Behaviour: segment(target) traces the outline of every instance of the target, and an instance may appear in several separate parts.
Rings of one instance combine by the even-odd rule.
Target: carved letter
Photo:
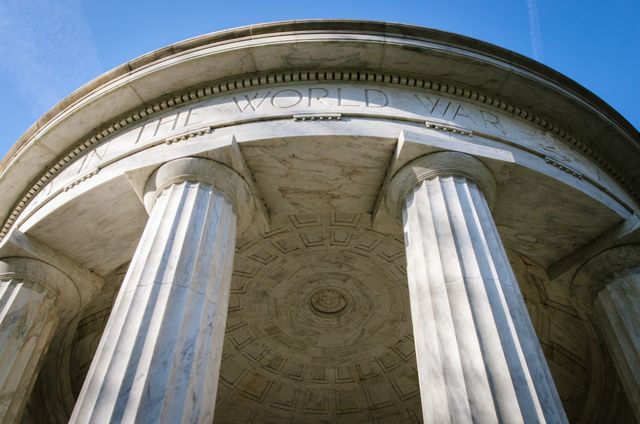
[[[136,144],[140,141],[145,128],[146,124],[144,124],[137,129],[135,130],[139,132],[138,133],[137,136],[136,136],[134,144]]]
[[[160,131],[160,127],[165,126],[171,124],[170,128],[162,132],[169,132],[175,130],[177,124],[178,118],[180,113],[176,114],[174,114],[160,118],[157,122],[157,125],[153,135],[154,137],[157,136]]]
[[[480,110],[481,115],[486,127],[489,128],[489,124],[490,125],[494,127],[500,131],[501,133],[506,134],[506,132],[502,126],[498,117],[492,113],[482,110]]]
[[[193,107],[188,110],[188,111],[184,126],[185,127],[186,127],[190,125],[198,124],[202,122],[201,120],[196,120],[194,122],[194,116],[197,119],[198,115],[198,110],[197,112],[198,107]]]
[[[444,111],[443,110],[442,117],[446,117],[445,116],[447,113],[451,105],[451,102],[447,102],[447,104]]]
[[[111,141],[109,141],[101,145],[100,145],[84,155],[84,156],[81,160],[80,166],[76,174],[79,174],[90,167],[104,159],[107,153]]]
[[[438,98],[435,99],[435,103],[430,97],[426,96],[421,96],[416,94],[415,97],[419,102],[420,103],[428,110],[429,114],[433,114],[435,110],[438,106],[440,102],[440,99]],[[428,104],[428,106],[426,102],[430,103]]]
[[[365,102],[367,107],[383,108],[389,104],[389,100],[387,94],[382,91],[375,89],[365,89]],[[370,93],[374,94],[374,92],[378,94],[382,101],[377,103],[371,101]]]
[[[338,106],[356,107],[361,106],[358,104],[343,104],[342,95],[342,90],[341,88],[337,88]]]
[[[137,144],[142,141],[148,139],[152,137],[156,134],[159,123],[160,120],[156,120],[148,121],[142,126],[134,144]]]
[[[312,100],[316,100],[326,106],[331,106],[325,101],[321,99],[328,97],[329,93],[328,89],[322,88],[309,88],[308,91],[308,106],[310,107],[312,104]],[[313,90],[317,90],[322,92],[324,94],[315,96],[313,96]]]
[[[51,182],[44,187],[46,188],[42,190],[43,196],[44,197],[48,196],[53,192],[54,186],[54,181]],[[35,203],[35,205],[39,204],[40,203]]]
[[[468,114],[465,108],[460,104],[459,104],[454,114],[453,119],[455,120],[458,116],[463,117],[468,119],[475,124],[475,121],[470,114]]]
[[[269,90],[259,101],[255,106],[253,103],[261,92],[257,92],[250,98],[246,94],[242,96],[246,102],[243,107],[235,96],[233,99],[240,112],[244,112],[249,106],[255,112],[263,103],[265,99],[269,96],[271,92]]]
[[[301,93],[297,90],[293,89],[286,89],[276,92],[271,98],[271,103],[273,107],[280,108],[288,108],[293,107],[297,105],[301,102],[303,97]],[[276,104],[276,99],[280,98],[287,99],[289,95],[282,93],[292,93],[295,98],[294,100],[289,100],[292,102],[289,104],[284,104],[283,105],[281,101],[280,104]]]

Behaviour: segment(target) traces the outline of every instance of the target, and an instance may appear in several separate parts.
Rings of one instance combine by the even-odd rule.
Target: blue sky
[[[554,0],[360,1],[331,0],[309,1],[211,1],[31,0],[0,0],[0,84],[3,100],[0,104],[0,157],[4,155],[21,134],[47,110],[75,89],[104,72],[144,53],[187,38],[232,27],[270,21],[315,18],[346,18],[380,20],[420,25],[458,33],[493,43],[533,58],[569,76],[601,97],[626,117],[636,128],[640,128],[640,109],[636,106],[640,90],[640,0],[614,0],[602,1]]]

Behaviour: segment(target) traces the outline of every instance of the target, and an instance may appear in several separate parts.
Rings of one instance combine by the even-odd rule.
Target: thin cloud
[[[534,58],[539,61],[542,61],[544,57],[539,19],[539,17],[536,0],[527,0],[527,6],[529,22],[529,28],[531,44],[532,49]]]
[[[14,81],[19,91],[31,105],[32,113],[38,116],[51,107],[75,89],[100,74],[101,70],[94,42],[79,0],[28,0],[3,0],[0,5],[0,71],[7,80]]]

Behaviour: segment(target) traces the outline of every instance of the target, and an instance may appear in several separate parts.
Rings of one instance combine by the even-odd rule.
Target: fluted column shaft
[[[191,158],[182,160],[181,175],[173,176],[160,169],[156,174],[158,193],[150,193],[157,199],[152,207],[149,220],[124,280],[72,416],[71,422],[146,422],[150,423],[211,422],[213,417],[226,318],[236,236],[236,216],[232,199],[224,194],[225,184],[219,184],[218,171],[228,169],[209,161]],[[183,171],[190,165],[190,161],[201,168],[195,173]]]
[[[404,226],[410,299],[424,419],[425,423],[502,422],[544,422],[555,423],[566,422],[565,415],[514,275],[494,223],[483,190],[492,196],[495,191],[495,183],[489,170],[477,160],[469,156],[448,152],[424,156],[411,163],[397,174],[389,189],[397,191],[390,198],[390,207],[401,209]]]
[[[55,287],[62,283],[72,285],[70,280],[58,270],[40,261],[23,258],[10,258],[0,260],[0,424],[17,422],[28,399],[42,362],[59,322],[58,299],[58,291]]]
[[[640,268],[634,268],[618,274],[598,295],[595,302],[594,315],[621,380],[629,401],[633,408],[636,418],[640,423]]]

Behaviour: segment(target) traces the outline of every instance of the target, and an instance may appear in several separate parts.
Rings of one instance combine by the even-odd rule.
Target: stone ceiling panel
[[[259,142],[242,144],[242,151],[268,206],[273,214],[312,213],[319,211],[338,211],[371,212],[383,180],[387,165],[395,146],[393,140],[338,136],[326,138],[305,139],[298,142],[287,140],[272,139]]]
[[[260,239],[238,246],[231,294],[215,423],[252,422],[288,422],[307,423],[330,422],[384,422],[384,417],[396,417],[394,422],[418,422],[421,412],[405,272],[404,246],[401,236],[380,233],[369,228],[369,215],[344,213],[278,216],[271,232]]]

